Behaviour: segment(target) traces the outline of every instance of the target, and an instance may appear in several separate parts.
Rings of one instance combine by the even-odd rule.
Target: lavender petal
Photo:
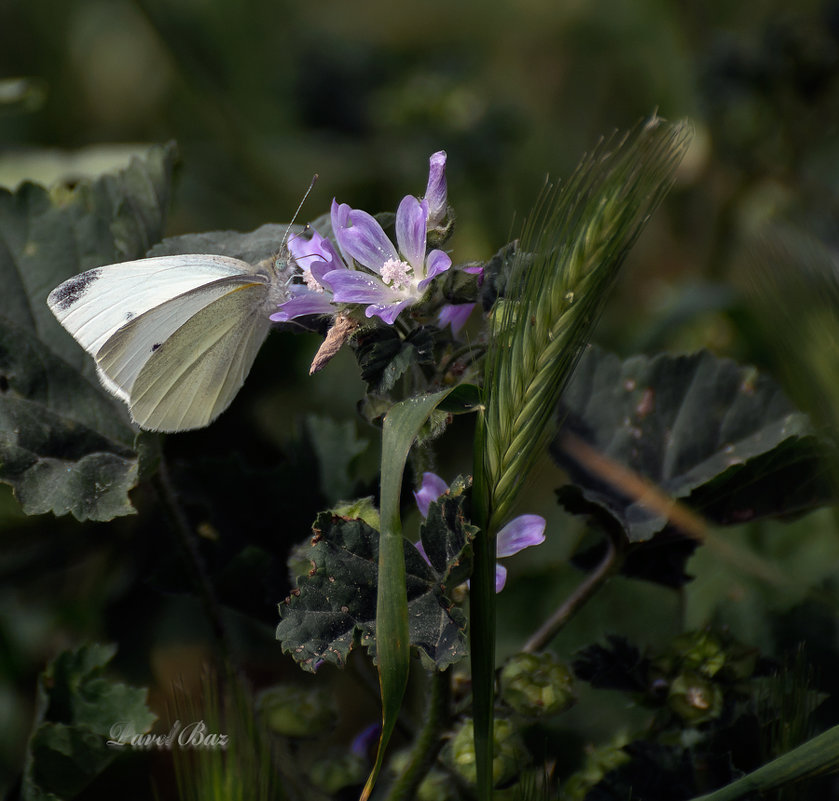
[[[377,316],[384,322],[389,325],[393,324],[400,313],[406,308],[413,304],[414,299],[407,299],[397,303],[385,304],[372,304],[367,307],[364,314],[369,318],[373,316]]]
[[[447,157],[446,152],[441,150],[431,155],[429,162],[429,176],[426,191],[424,197],[428,204],[428,216],[427,225],[429,229],[434,227],[445,217],[447,198],[447,185],[445,171]]]
[[[332,218],[334,234],[343,253],[369,269],[380,272],[383,264],[390,259],[398,259],[397,251],[384,232],[380,224],[369,214],[361,210],[352,209],[345,204],[338,204],[333,201]]]
[[[316,314],[333,314],[336,310],[330,301],[332,297],[326,293],[319,293],[310,291],[291,299],[279,305],[278,311],[270,315],[269,319],[276,322],[284,322],[297,317]]]
[[[448,491],[448,484],[439,476],[431,472],[423,472],[422,481],[420,487],[413,493],[418,507],[423,517],[427,517],[429,507],[431,502],[437,499]]]
[[[451,265],[451,258],[443,250],[432,250],[428,255],[426,263],[426,277],[417,284],[420,291],[424,290],[434,277],[448,270]]]
[[[335,302],[344,303],[381,303],[386,304],[395,300],[394,292],[374,276],[351,270],[332,270],[324,275],[324,281],[329,285],[333,292]]]
[[[415,274],[419,275],[424,262],[426,239],[426,224],[428,213],[427,203],[418,201],[415,197],[408,195],[403,198],[397,210],[395,226],[397,243],[400,251],[408,263],[414,268]]]
[[[449,324],[453,334],[457,334],[466,322],[476,304],[474,303],[468,303],[464,304],[448,304],[443,306],[438,315],[438,326],[442,328]]]
[[[504,526],[498,533],[496,544],[496,557],[501,558],[513,555],[525,548],[540,544],[545,540],[544,532],[546,525],[545,519],[539,515],[525,514],[515,518]]]

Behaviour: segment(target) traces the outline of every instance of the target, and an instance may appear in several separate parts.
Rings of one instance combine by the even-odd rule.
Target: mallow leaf
[[[0,190],[0,387],[0,480],[12,486],[25,513],[71,513],[79,519],[106,520],[133,512],[127,493],[137,482],[138,465],[133,443],[135,434],[123,405],[100,388],[93,360],[56,321],[46,305],[47,293],[65,279],[96,265],[142,257],[162,233],[175,154],[174,146],[151,148],[145,159],[135,159],[119,173],[80,183],[72,190],[59,185],[49,189],[27,182],[14,192]]]
[[[115,682],[104,675],[104,669],[116,652],[115,646],[88,644],[74,651],[63,652],[50,663],[39,679],[37,690],[36,724],[29,741],[21,797],[25,801],[58,801],[75,797],[120,754],[119,748],[108,744],[116,730],[120,738],[125,739],[129,733],[141,734],[149,731],[156,718],[146,705],[147,690]]]
[[[413,330],[403,339],[395,328],[388,326],[374,326],[361,331],[352,339],[362,378],[368,385],[368,392],[380,394],[390,391],[400,377],[414,365],[423,364],[434,364],[434,336],[436,329],[425,326]]]
[[[587,349],[561,401],[562,429],[550,446],[553,457],[567,471],[575,492],[559,495],[581,512],[586,506],[621,529],[632,544],[647,541],[668,526],[667,509],[646,504],[644,496],[618,477],[606,475],[595,463],[583,457],[568,442],[579,441],[610,463],[655,486],[669,497],[682,500],[716,524],[731,524],[762,516],[796,514],[825,502],[829,488],[817,443],[806,416],[796,410],[771,378],[705,351],[689,355],[634,356],[624,361],[597,348]]]
[[[298,588],[280,605],[281,618],[276,634],[283,647],[304,669],[314,672],[324,660],[342,668],[352,648],[361,643],[376,658],[376,606],[377,600],[379,532],[360,519],[349,519],[322,511],[313,526],[314,536],[309,545],[294,551],[297,560],[304,556],[311,562],[308,575],[298,578]],[[437,505],[432,521],[423,528],[423,543],[434,555],[432,567],[409,541],[404,541],[410,643],[416,647],[425,661],[441,669],[461,659],[467,652],[464,615],[445,594],[454,579],[460,582],[471,569],[471,530],[460,518],[461,499],[448,499]],[[454,521],[450,529],[445,520]]]
[[[167,238],[157,244],[146,254],[150,257],[183,254],[206,253],[228,256],[254,264],[279,252],[282,257],[281,249],[286,235],[290,237],[302,233],[305,227],[299,225],[290,226],[283,224],[267,223],[250,232],[227,230],[188,234]]]

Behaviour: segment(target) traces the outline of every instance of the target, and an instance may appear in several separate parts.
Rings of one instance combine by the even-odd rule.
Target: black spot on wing
[[[76,304],[85,294],[89,288],[101,276],[101,269],[96,268],[76,276],[64,282],[51,293],[50,299],[58,310],[66,311]]]
[[[125,314],[125,318],[126,322],[127,322],[134,318],[135,316],[134,312],[130,311],[129,311]]]
[[[158,349],[160,348],[162,343],[156,343],[152,345],[151,351],[154,352]]]

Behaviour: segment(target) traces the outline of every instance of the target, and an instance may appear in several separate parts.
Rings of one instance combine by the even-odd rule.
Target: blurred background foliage
[[[458,217],[452,247],[454,263],[487,258],[514,235],[546,175],[565,176],[598,139],[651,113],[693,119],[697,135],[673,191],[632,253],[595,338],[620,354],[706,347],[798,383],[789,390],[807,407],[806,376],[783,369],[788,354],[767,331],[747,291],[760,278],[742,246],[751,234],[776,219],[804,226],[829,246],[835,245],[839,171],[839,3],[833,0],[723,2],[716,0],[622,0],[424,3],[189,0],[0,0],[0,184],[12,190],[23,180],[72,183],[120,166],[151,143],[176,139],[180,152],[167,235],[288,221],[314,172],[321,177],[301,216],[308,220],[326,211],[332,198],[372,211],[393,210],[403,194],[423,191],[430,152],[448,151],[449,197]],[[191,520],[203,536],[238,643],[257,684],[297,675],[273,639],[277,603],[288,591],[283,560],[290,545],[304,538],[316,510],[336,500],[315,456],[320,425],[309,412],[349,422],[343,434],[358,493],[374,493],[378,434],[355,421],[355,405],[364,390],[346,353],[313,379],[305,374],[318,337],[271,336],[235,406],[210,430],[170,438],[165,448]],[[166,573],[172,541],[150,489],[140,486],[133,498],[142,515],[105,525],[22,516],[6,487],[0,494],[0,792],[13,787],[31,722],[35,676],[58,650],[89,638],[119,643],[114,666],[132,682],[152,686],[152,706],[163,715],[174,679],[196,686],[212,640],[198,604],[183,593],[184,577]],[[739,545],[793,571],[795,587],[773,588],[702,548],[687,569],[701,578],[679,592],[626,579],[615,580],[555,643],[564,655],[610,631],[652,644],[713,620],[777,657],[814,629],[816,667],[837,681],[836,612],[808,599],[808,588],[833,586],[838,544],[835,518],[822,512],[788,527],[774,522],[744,526],[732,535]],[[521,622],[537,607],[549,611],[579,578],[567,560],[583,535],[579,522],[545,505],[562,476],[547,460],[522,506],[549,516],[549,544],[514,561],[499,616],[501,657],[522,644]],[[358,699],[354,682],[372,678],[366,665],[331,678],[345,708],[335,740],[342,743],[376,717],[375,698]],[[437,454],[447,480],[469,468],[469,423],[457,422]],[[573,719],[579,740],[609,736],[619,711],[611,697]],[[245,541],[274,554],[257,589],[252,583],[255,562],[236,561]],[[167,767],[156,762],[160,786],[167,786]]]

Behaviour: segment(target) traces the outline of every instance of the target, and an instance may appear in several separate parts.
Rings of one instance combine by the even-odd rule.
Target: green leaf
[[[100,388],[93,361],[58,324],[45,304],[48,292],[62,281],[95,265],[141,257],[162,233],[175,150],[170,146],[152,148],[144,160],[136,159],[122,172],[79,184],[71,191],[59,186],[49,190],[27,182],[15,192],[0,191],[0,281],[5,289],[0,295],[0,480],[11,485],[26,513],[72,514],[79,519],[107,520],[134,512],[127,494],[137,481],[137,458],[133,448],[134,433],[123,405]]]
[[[467,503],[466,491],[471,482],[459,476],[452,484],[447,494],[430,504],[427,517],[420,529],[420,535],[423,548],[432,568],[436,572],[438,585],[444,596],[451,597],[453,589],[468,579],[472,571],[472,553],[470,544],[479,530],[466,521],[465,507]]]
[[[305,558],[309,565],[308,574],[299,578],[297,590],[280,606],[281,620],[276,631],[283,648],[304,668],[314,672],[321,660],[343,667],[350,651],[357,644],[367,647],[372,657],[377,660],[376,611],[379,564],[379,532],[360,519],[349,519],[323,511],[317,518],[311,543],[294,551],[295,566]],[[462,519],[463,496],[445,499],[434,508],[434,522],[423,527],[423,544],[435,555],[432,568],[409,541],[401,540],[406,567],[406,593],[409,623],[409,643],[419,649],[425,662],[441,670],[462,658],[466,654],[465,618],[445,593],[468,576],[471,567],[469,542],[472,532]]]
[[[409,399],[393,406],[386,415],[383,426],[381,473],[381,512],[382,532],[379,556],[379,580],[376,615],[378,637],[379,675],[383,709],[383,721],[376,759],[361,797],[367,801],[382,765],[385,751],[400,709],[409,671],[409,630],[405,564],[399,507],[405,462],[412,446],[429,417],[441,406],[451,413],[471,411],[470,401],[477,399],[475,388],[469,385],[461,385],[432,394]]]
[[[107,746],[114,725],[124,726],[123,731],[142,733],[149,731],[156,718],[146,707],[147,689],[128,686],[111,680],[103,675],[103,670],[117,652],[114,646],[91,644],[60,654],[41,675],[38,685],[38,705],[35,728],[29,742],[21,796],[24,801],[59,800],[72,798],[80,792],[119,755],[120,751]]]
[[[671,498],[683,499],[716,524],[741,523],[755,517],[789,515],[810,509],[827,501],[829,490],[819,448],[805,415],[795,410],[778,386],[755,370],[705,352],[684,356],[638,356],[625,360],[592,347],[584,356],[563,398],[560,415],[565,417],[563,428],[551,445],[551,452],[585,500],[618,525],[631,543],[644,542],[663,530],[668,522],[667,509],[646,505],[644,497],[604,475],[595,463],[584,464],[579,454],[575,456],[564,438],[571,433],[601,456],[653,484]]]
[[[239,259],[251,264],[255,264],[278,253],[284,242],[284,237],[302,233],[305,227],[299,225],[289,225],[269,223],[249,232],[226,230],[206,232],[169,237],[155,245],[148,253],[148,257],[197,253],[217,254]]]
[[[321,493],[330,503],[351,497],[354,486],[354,480],[350,469],[354,461],[368,446],[368,441],[357,437],[355,424],[351,421],[338,422],[328,418],[310,414],[305,419],[306,432],[318,459]]]
[[[403,339],[395,328],[388,326],[377,326],[360,331],[353,339],[354,346],[362,378],[368,385],[368,391],[379,394],[389,392],[398,380],[412,365],[429,364],[433,363],[434,336],[432,328],[422,327],[413,330]]]

